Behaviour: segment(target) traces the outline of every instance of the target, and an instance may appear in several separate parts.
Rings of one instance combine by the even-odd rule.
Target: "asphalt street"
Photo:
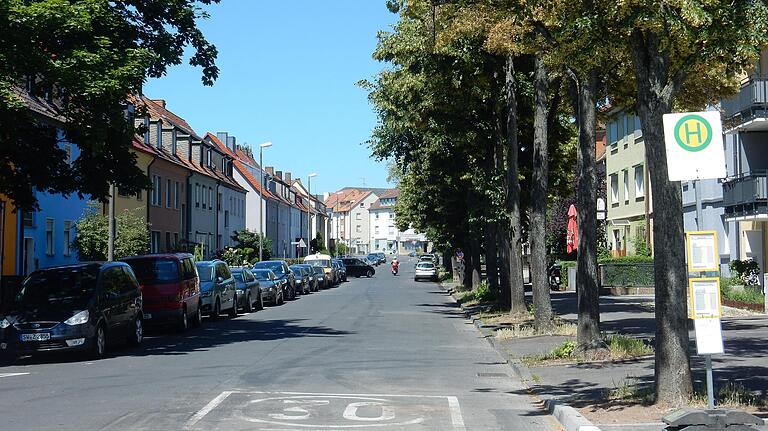
[[[284,305],[231,319],[204,322],[202,327],[181,335],[164,330],[149,334],[142,347],[112,346],[110,358],[91,362],[65,357],[28,358],[0,367],[0,430],[287,430],[559,430],[556,420],[539,409],[509,368],[435,283],[412,281],[413,262],[403,262],[400,276],[394,277],[383,264],[372,279],[353,279],[335,288],[306,296]]]

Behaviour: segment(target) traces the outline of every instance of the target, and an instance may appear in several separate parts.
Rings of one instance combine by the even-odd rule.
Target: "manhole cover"
[[[479,377],[500,378],[505,378],[509,377],[509,375],[505,373],[484,372],[477,373],[478,378]]]

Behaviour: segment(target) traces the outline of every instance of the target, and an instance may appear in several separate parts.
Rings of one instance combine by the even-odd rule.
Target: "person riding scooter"
[[[391,263],[391,268],[393,276],[398,274],[399,264],[399,263],[396,258],[393,258],[392,262]]]

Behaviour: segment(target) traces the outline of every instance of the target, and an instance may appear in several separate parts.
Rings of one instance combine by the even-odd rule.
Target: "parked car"
[[[303,268],[307,274],[310,281],[310,292],[316,292],[320,290],[320,286],[324,278],[324,274],[316,274],[314,270],[312,265],[308,264],[296,264],[296,266]]]
[[[411,252],[407,255],[410,257],[416,257],[417,253],[414,251]]]
[[[414,280],[417,281],[421,279],[427,279],[433,281],[438,281],[438,274],[436,265],[432,262],[428,261],[422,261],[417,264],[414,275]]]
[[[370,253],[365,257],[375,266],[377,266],[381,264],[381,261],[379,256],[375,253]]]
[[[296,289],[298,293],[305,294],[309,294],[311,291],[311,285],[314,278],[314,272],[311,278],[309,271],[302,267],[298,265],[291,265],[290,268],[294,275],[295,279]]]
[[[272,305],[279,305],[284,303],[284,293],[277,276],[270,269],[263,269],[254,268],[251,271],[255,278],[258,280],[263,300],[266,301]]]
[[[386,262],[387,262],[385,253],[381,252],[377,252],[375,253],[379,258],[380,265],[381,264],[386,264]]]
[[[349,257],[351,258],[343,258],[342,260],[346,269],[347,275],[350,276],[360,277],[362,276],[371,277],[375,274],[375,270],[373,266],[368,262],[360,258]]]
[[[330,288],[330,283],[326,274],[323,267],[317,266],[312,266],[315,275],[318,279],[318,285],[319,289],[325,289]]]
[[[286,261],[282,260],[271,260],[267,261],[259,262],[254,265],[255,268],[272,270],[277,277],[280,285],[283,290],[283,295],[285,299],[292,300],[296,298],[296,293],[295,278]]]
[[[340,281],[345,282],[347,281],[347,275],[346,268],[342,260],[340,259],[333,259],[333,261],[338,267]]]
[[[240,267],[229,267],[236,282],[237,304],[238,309],[243,310],[246,314],[263,309],[263,300],[259,283],[248,268]]]
[[[0,349],[14,356],[34,353],[64,351],[84,351],[94,358],[101,358],[106,355],[108,340],[126,338],[131,345],[139,345],[143,339],[142,296],[138,281],[129,265],[123,262],[87,263],[36,270],[24,280],[11,312],[0,320]]]
[[[237,303],[236,282],[226,263],[220,260],[198,262],[196,265],[200,280],[201,289],[202,307],[203,313],[213,318],[219,318],[222,311],[227,310],[230,317],[236,317],[237,313]]]
[[[362,257],[362,260],[366,262],[370,265],[376,267],[374,266],[378,266],[378,261],[377,257],[369,255],[367,256]]]
[[[202,321],[202,313],[200,293],[200,283],[192,254],[180,253],[178,254],[160,254],[137,256],[123,259],[132,269],[138,280],[141,288],[143,300],[143,318],[145,324],[154,324],[173,323],[181,331],[185,331],[191,326],[198,326]]]
[[[330,255],[317,253],[318,254],[310,255],[304,258],[304,263],[313,265],[314,266],[322,268],[325,275],[325,284],[327,288],[337,284],[338,273],[333,267],[331,263],[332,259]]]

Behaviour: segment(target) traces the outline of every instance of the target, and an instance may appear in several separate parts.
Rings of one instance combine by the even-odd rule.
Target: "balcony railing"
[[[764,212],[768,203],[768,170],[763,170],[759,171],[754,171],[731,178],[723,183],[723,201],[727,214],[753,214]]]
[[[728,124],[735,127],[738,123],[747,121],[757,116],[768,116],[768,77],[753,76],[744,81],[737,95],[730,99],[721,101],[721,105]]]

